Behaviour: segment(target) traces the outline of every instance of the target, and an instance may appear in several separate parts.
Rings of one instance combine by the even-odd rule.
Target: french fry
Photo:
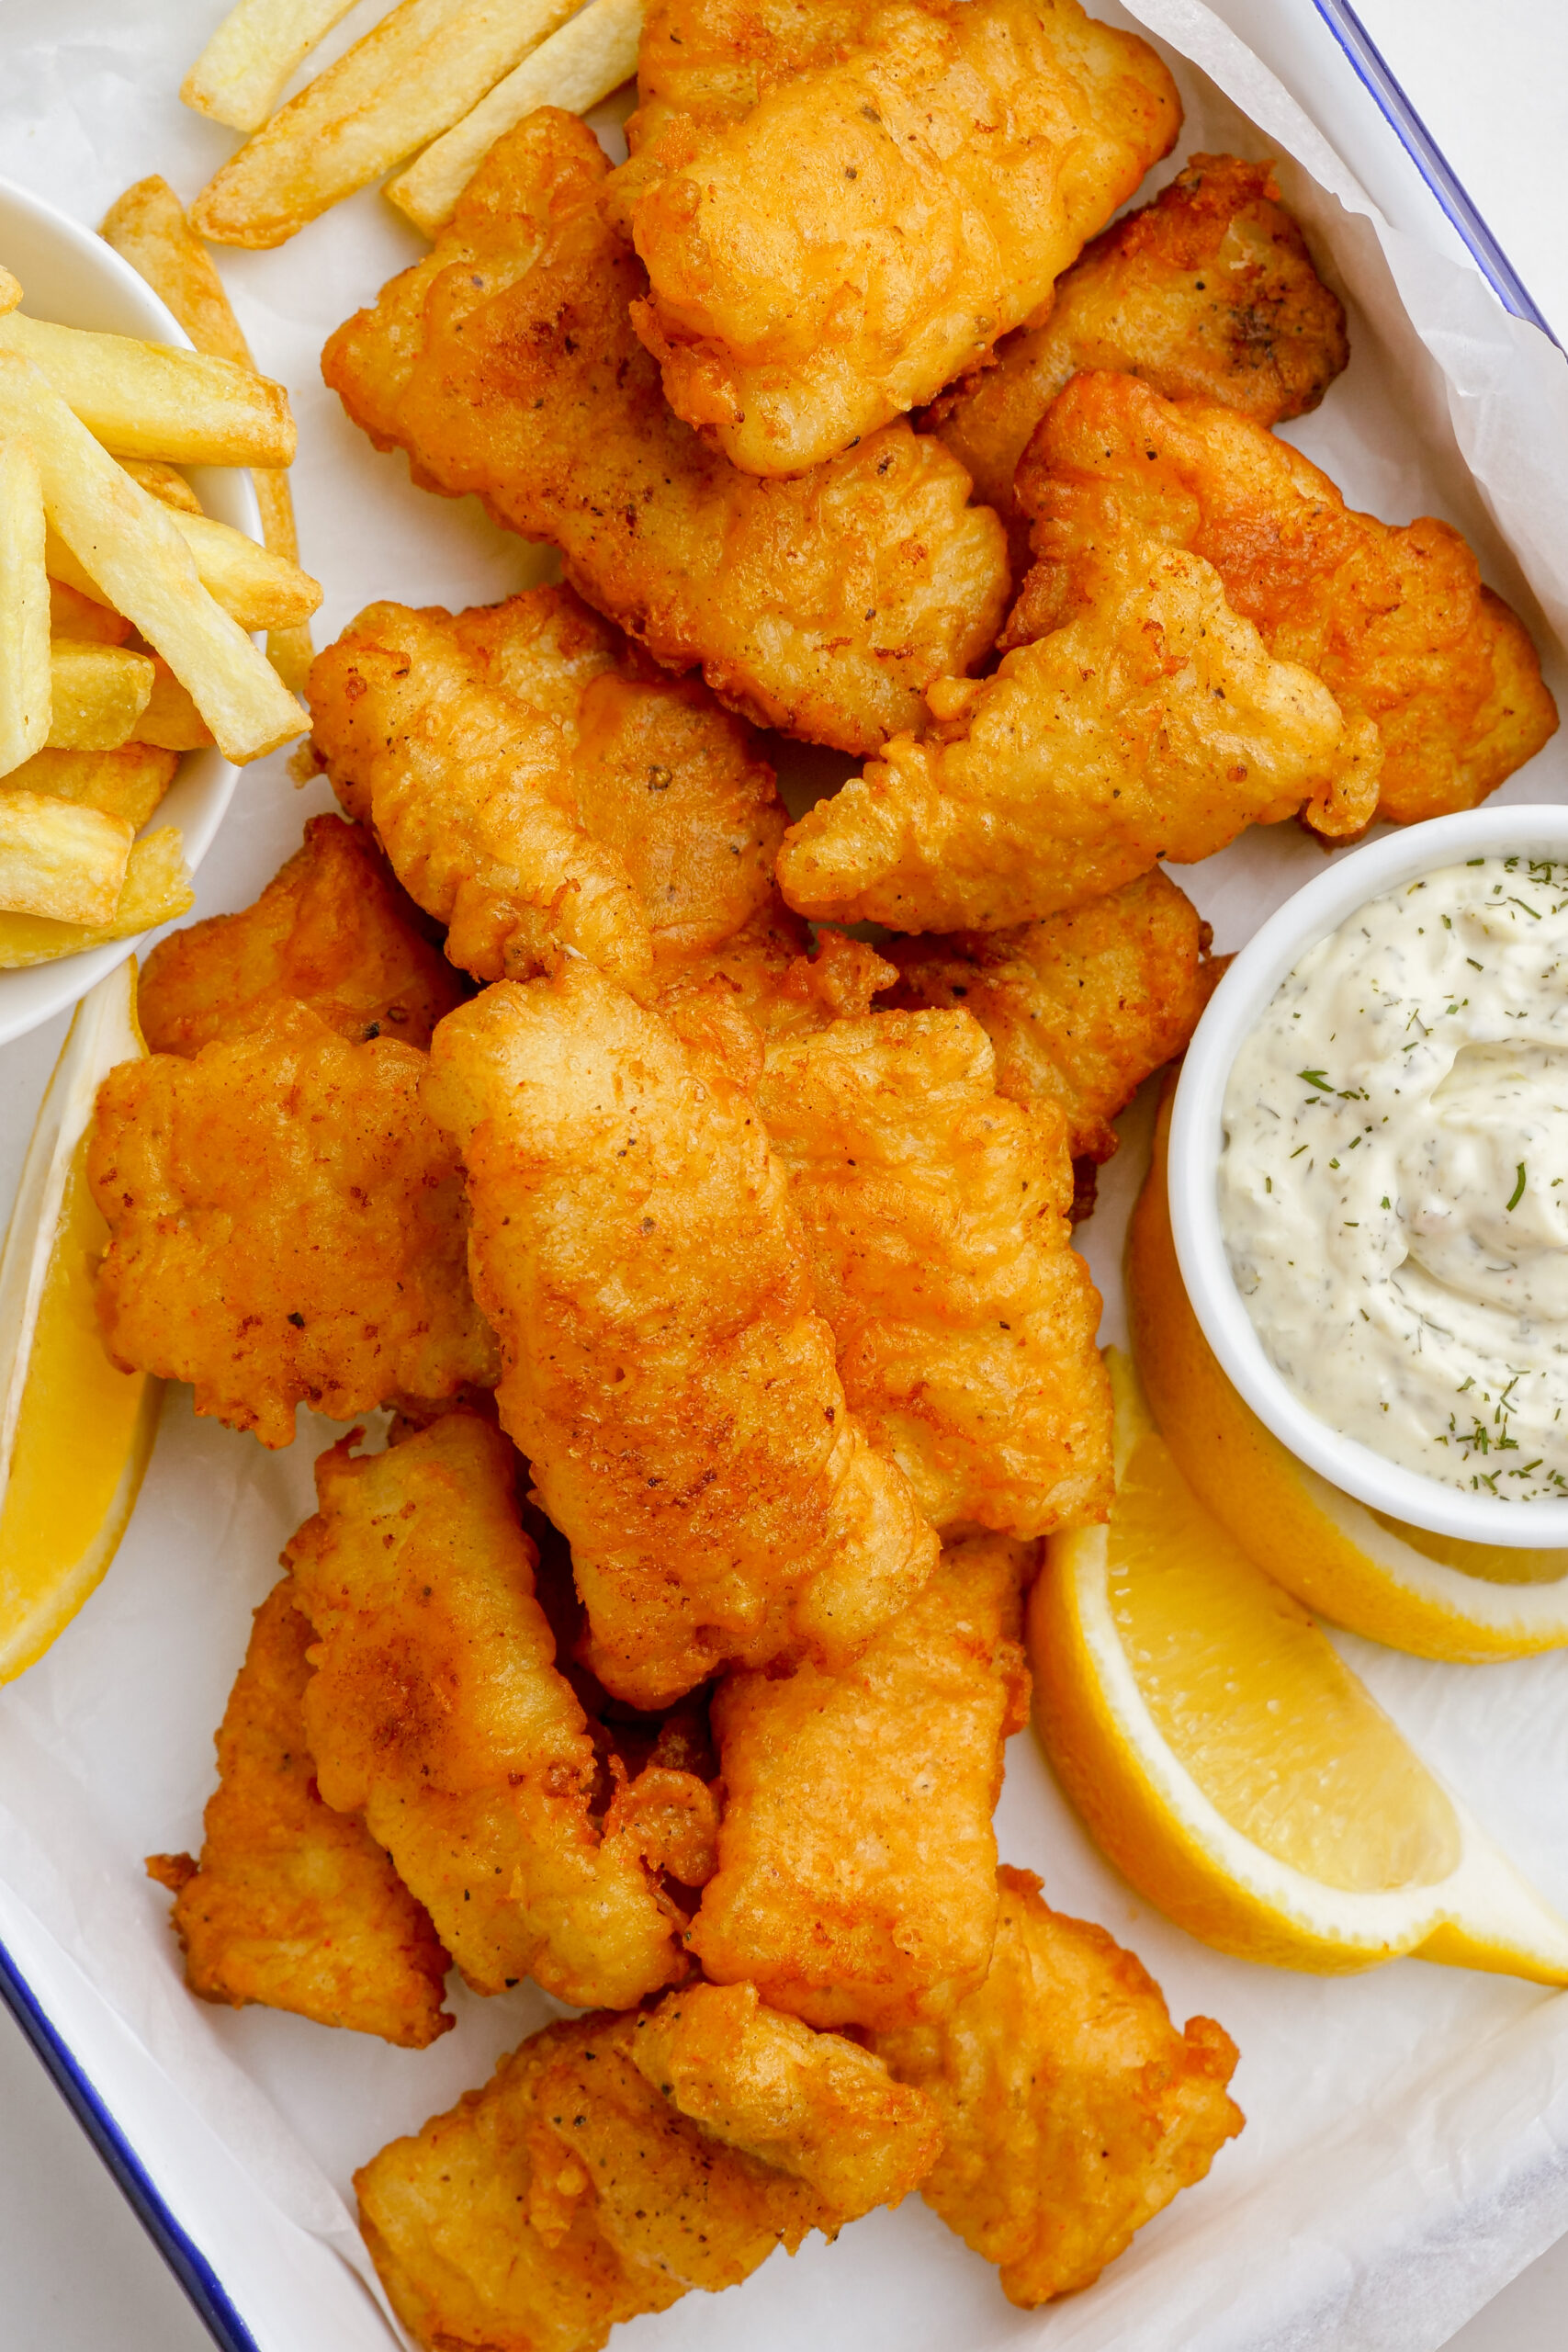
[[[49,634],[51,639],[67,639],[115,645],[122,644],[130,632],[130,624],[102,603],[96,594],[91,594],[53,576],[49,579],[50,605]]]
[[[192,554],[201,582],[221,608],[247,632],[291,624],[308,617],[321,603],[321,586],[284,558],[275,556],[243,534],[209,517],[189,515],[175,508],[163,510]],[[46,542],[46,561],[51,576],[87,595],[100,594],[88,571],[51,528]]]
[[[177,469],[163,461],[134,458],[120,458],[118,462],[134,481],[162,503],[186,513],[199,514],[203,511],[191,485]]]
[[[184,683],[226,757],[242,763],[306,731],[306,716],[243,631],[202,586],[191,550],[181,532],[222,530],[204,518],[180,515],[147,496],[103,450],[39,370],[21,356],[0,348],[0,434],[28,432],[38,456],[46,514],[56,533],[107,603],[125,616]]]
[[[160,659],[154,662],[154,678],[149,702],[136,723],[131,743],[177,752],[211,746],[213,738],[186,690],[174,675],[168,665]]]
[[[73,923],[101,924],[113,919],[125,878],[134,831],[128,821],[73,802],[24,790],[0,790],[0,911],[34,915]]]
[[[150,819],[164,797],[180,761],[178,751],[135,741],[109,752],[45,749],[0,783],[0,793],[18,789],[73,802],[124,820],[137,831]]]
[[[642,0],[590,0],[590,5],[547,38],[461,120],[431,145],[386,187],[386,196],[425,234],[434,239],[451,219],[459,195],[493,143],[537,107],[550,105],[582,115],[635,74],[643,18]]]
[[[10,773],[47,743],[51,729],[50,588],[44,561],[46,538],[40,472],[36,452],[25,435],[0,438],[0,775]]]
[[[221,23],[182,85],[180,97],[186,106],[227,126],[247,133],[259,129],[272,112],[292,72],[352,7],[355,0],[243,0]]]
[[[165,180],[153,175],[126,190],[106,216],[100,233],[152,286],[199,350],[254,368],[252,354],[210,256],[191,228],[177,196]],[[299,551],[288,478],[284,470],[256,469],[253,472],[265,548],[296,564]],[[299,621],[268,630],[268,658],[291,690],[302,694],[313,650],[308,624]],[[231,25],[243,14],[256,38],[278,13],[269,0],[255,0],[255,6],[236,11]],[[287,0],[301,12],[306,0]]]
[[[22,289],[18,282],[9,271],[0,266],[0,316],[17,308],[22,300]]]
[[[94,437],[118,456],[163,459],[175,464],[288,466],[295,454],[295,430],[285,390],[233,362],[129,337],[64,327],[13,311],[0,320],[0,351],[25,357],[36,365]]]
[[[131,739],[150,700],[154,682],[154,664],[149,657],[118,647],[62,640],[51,649],[52,714],[48,741],[50,748],[101,752],[113,751]]]
[[[58,959],[104,943],[141,933],[188,912],[195,899],[184,857],[181,835],[176,828],[166,827],[133,843],[123,887],[112,918],[105,923],[84,925],[19,914],[0,913],[0,969],[22,968]]]
[[[333,204],[378,177],[463,118],[491,88],[570,14],[572,0],[401,0],[387,17],[273,117],[215,175],[190,208],[191,226],[215,243],[256,247],[277,246]]]

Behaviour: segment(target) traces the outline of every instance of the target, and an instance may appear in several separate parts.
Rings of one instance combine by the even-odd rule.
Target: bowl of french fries
[[[149,932],[191,908],[193,874],[214,838],[243,765],[302,735],[308,722],[295,695],[310,656],[305,626],[321,593],[280,546],[277,510],[295,437],[286,393],[253,369],[209,258],[162,182],[144,182],[121,199],[99,237],[24,191],[0,180],[0,1043],[17,1036],[78,1000]]]

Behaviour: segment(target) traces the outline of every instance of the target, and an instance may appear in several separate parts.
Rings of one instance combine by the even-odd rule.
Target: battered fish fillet
[[[1152,1072],[1184,1050],[1212,990],[1209,927],[1166,874],[1157,867],[1122,888],[1070,911],[1008,930],[960,933],[890,943],[887,952],[900,977],[894,1003],[934,1007],[963,1006],[985,1029],[995,1050],[997,1091],[1019,1103],[1053,1102],[1066,1117],[1068,1150],[1074,1161],[1105,1162],[1118,1147],[1111,1122]]]
[[[1182,109],[1168,72],[1145,41],[1091,19],[1071,0],[888,0],[856,27],[845,53],[761,87],[756,106],[736,121],[695,122],[672,112],[612,182],[606,203],[649,270],[650,295],[631,312],[639,335],[660,360],[669,404],[752,475],[787,475],[824,461],[941,390],[1046,300],[1056,279],[1176,141]]]
[[[965,1010],[874,1013],[770,1045],[758,1102],[807,1234],[820,1308],[833,1329],[846,1399],[872,1442],[905,1472],[921,1511],[940,1532],[965,1522],[1028,1537],[1105,1515],[1111,1496],[1111,1396],[1095,1341],[1101,1306],[1086,1262],[1069,1245],[1073,1178],[1063,1112],[1053,1103],[1028,1110],[998,1094],[993,1047],[983,1028]]]
[[[447,931],[447,957],[482,980],[536,972],[566,946],[627,978],[646,973],[652,960],[647,917],[622,859],[586,832],[573,805],[570,733],[560,718],[531,709],[486,683],[452,632],[448,614],[379,603],[367,608],[344,635],[314,660],[307,684],[315,747],[347,812],[375,829],[404,888]]]
[[[786,820],[773,775],[749,728],[716,706],[698,681],[663,677],[566,587],[545,587],[458,615],[374,605],[313,665],[310,684],[315,746],[345,807],[372,822],[403,879],[426,910],[453,925],[447,953],[486,979],[536,970],[564,943],[627,976],[677,964],[727,939],[772,899],[772,870]]]
[[[881,2064],[840,2037],[818,2037],[755,2005],[705,1992],[671,1996],[644,2017],[597,2017],[549,2025],[501,2064],[491,2082],[411,2137],[391,2142],[355,2177],[364,2235],[401,2321],[427,2352],[600,2352],[615,2323],[668,2308],[692,2289],[716,2291],[743,2280],[782,2243],[792,2254],[813,2227],[829,2235],[876,2202],[897,2203],[928,2169],[938,2143],[930,2101],[892,2083]]]
[[[97,1309],[106,1348],[118,1365],[193,1383],[196,1408],[277,1448],[290,1443],[299,1402],[343,1420],[400,1395],[434,1402],[497,1379],[495,1345],[468,1290],[465,1268],[468,1221],[459,1161],[418,1100],[426,1056],[393,1039],[348,1044],[304,1004],[276,1003],[235,1038],[216,1040],[189,1059],[161,1054],[117,1067],[100,1087],[87,1157],[88,1179],[111,1236],[97,1280]]]
[[[192,1055],[216,1038],[231,1033],[271,1005],[289,999],[306,1003],[340,1036],[355,1041],[384,1035],[426,1048],[434,1024],[462,996],[462,987],[440,954],[415,928],[414,913],[364,830],[326,814],[308,821],[302,844],[250,909],[209,919],[168,935],[154,947],[140,977],[138,1001],[142,1030],[152,1052]]]
[[[449,1963],[424,1909],[403,1886],[387,1855],[358,1819],[330,1809],[318,1792],[303,1713],[310,1633],[285,1577],[257,1611],[249,1646],[217,1735],[220,1784],[207,1805],[200,1866],[186,1855],[150,1857],[149,1872],[177,1894],[172,1918],[185,1951],[187,1984],[201,1998],[239,2007],[253,2001],[299,2014],[321,2023],[376,2034],[403,2048],[424,2048],[456,2023],[442,2008],[443,1984]]]
[[[712,1708],[728,1797],[718,1838],[719,1868],[706,1887],[689,1939],[707,1977],[755,1984],[769,2002],[819,2025],[897,2026],[939,2014],[984,1981],[997,1920],[995,1808],[1003,1778],[1003,1740],[1027,1722],[1030,1681],[1019,1643],[1020,1591],[1035,1566],[1033,1549],[990,1535],[951,1543],[928,1589],[850,1666],[829,1673],[808,1662],[786,1679],[735,1671],[720,1685]]]
[[[1223,2143],[1240,2131],[1245,2119],[1224,2090],[1238,2058],[1233,2041],[1213,2020],[1195,2017],[1178,2035],[1157,1988],[1136,1960],[1100,1928],[1050,1912],[1033,1873],[1004,1867],[999,1871],[1000,1913],[989,1977],[942,2022],[874,2035],[871,2043],[900,2079],[926,2089],[942,2115],[945,2146],[921,2189],[925,2199],[974,2250],[998,2265],[1008,2299],[1024,2309],[1089,2285],[1129,2244],[1135,2230],[1205,2174]]]
[[[637,1837],[636,1784],[599,1825],[590,1815],[596,1761],[582,1707],[554,1664],[554,1638],[534,1592],[535,1549],[519,1525],[514,1487],[518,1465],[502,1432],[468,1412],[454,1413],[380,1454],[355,1457],[355,1430],[317,1463],[319,1509],[288,1547],[297,1601],[317,1635],[303,1710],[322,1797],[339,1811],[362,1817],[424,1905],[471,1988],[494,1994],[527,1976],[572,2005],[626,2007],[688,1971],[678,1939],[684,1920],[663,1893]],[[712,1835],[714,1798],[693,1775],[662,1771],[656,1794],[665,1805],[677,1802]]]
[[[1220,574],[1199,555],[1132,530],[1096,548],[1075,569],[1072,611],[1049,635],[1009,651],[993,678],[940,684],[928,697],[939,724],[925,740],[903,734],[860,776],[815,807],[787,833],[776,872],[789,905],[814,919],[879,921],[901,932],[1001,929],[1084,904],[1150,871],[1162,856],[1181,864],[1205,858],[1252,823],[1276,821],[1303,808],[1321,832],[1359,831],[1371,816],[1377,786],[1371,726],[1348,727],[1327,686],[1308,670],[1270,653],[1256,628],[1228,605]]]
[[[934,1566],[938,1544],[897,1467],[873,1448],[843,1400],[829,1330],[816,1310],[806,1244],[752,1099],[724,1062],[726,1020],[745,1033],[734,1046],[756,1058],[756,1033],[723,1001],[713,1004],[715,1050],[684,1038],[581,959],[567,958],[547,981],[500,984],[446,1018],[435,1033],[425,1102],[465,1158],[473,1212],[472,1277],[502,1344],[502,1420],[530,1463],[543,1507],[569,1541],[592,1634],[586,1660],[614,1696],[641,1708],[663,1707],[731,1660],[759,1666],[807,1653],[832,1664],[848,1658],[920,1590]]]
[[[1348,508],[1334,483],[1298,451],[1232,409],[1193,400],[1173,402],[1126,375],[1080,376],[1057,401],[1032,440],[1016,479],[1019,504],[1033,520],[1036,563],[1009,625],[1008,643],[1053,628],[1075,600],[1084,553],[1123,533],[1148,533],[1215,566],[1232,608],[1257,628],[1274,658],[1304,665],[1325,682],[1351,725],[1373,729],[1382,759],[1377,814],[1403,823],[1475,806],[1545,744],[1558,718],[1528,633],[1507,606],[1481,582],[1474,555],[1456,530],[1427,516],[1398,529]]]
[[[406,449],[416,481],[450,495],[477,492],[498,524],[559,547],[568,581],[673,671],[699,668],[718,697],[754,721],[864,755],[921,718],[920,693],[934,677],[964,673],[992,646],[1010,590],[1003,531],[989,510],[968,506],[969,478],[937,441],[892,425],[827,466],[789,482],[761,483],[739,472],[669,413],[653,360],[634,334],[628,307],[648,289],[640,263],[601,218],[599,198],[609,163],[588,126],[556,109],[540,109],[495,145],[431,254],[330,338],[322,373],[377,447]]]
[[[1301,231],[1280,204],[1269,165],[1229,156],[1196,155],[1155,200],[1105,231],[1058,281],[1048,318],[1006,337],[987,367],[940,397],[926,419],[970,473],[977,495],[1012,525],[1014,473],[1034,427],[1073,375],[1086,369],[1119,370],[1140,378],[1171,398],[1193,395],[1231,405],[1265,427],[1314,410],[1349,358],[1342,304],[1317,277]],[[1020,517],[1018,554],[1027,548],[1027,523]]]

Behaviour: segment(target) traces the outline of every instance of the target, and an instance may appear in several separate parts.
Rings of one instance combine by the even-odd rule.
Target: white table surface
[[[6,2352],[202,2352],[210,2341],[11,2019],[0,2008],[0,2345]],[[1568,204],[1561,171],[1568,103],[1568,11],[1551,0],[1357,0],[1360,14],[1511,258],[1537,303],[1568,344]],[[1562,2352],[1568,2344],[1568,2237],[1531,2267],[1451,2339],[1450,2352]],[[7,1057],[0,1052],[0,1097]]]

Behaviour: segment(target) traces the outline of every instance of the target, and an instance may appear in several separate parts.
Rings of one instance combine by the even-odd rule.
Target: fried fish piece
[[[586,1661],[615,1697],[645,1709],[667,1705],[732,1659],[758,1666],[806,1652],[829,1662],[849,1657],[919,1590],[934,1566],[938,1544],[897,1467],[874,1449],[844,1402],[829,1329],[816,1311],[807,1248],[752,1097],[723,1060],[722,1004],[713,1006],[716,1039],[693,1044],[581,958],[567,958],[547,980],[499,984],[447,1017],[435,1033],[425,1102],[465,1158],[473,1208],[473,1281],[502,1340],[501,1419],[531,1464],[543,1507],[569,1540],[592,1634]],[[756,1033],[740,1018],[737,1051],[756,1057]]]
[[[364,829],[327,814],[308,820],[301,848],[288,860],[254,905],[237,913],[212,918],[167,935],[154,947],[140,977],[137,1007],[150,1050],[190,1056],[216,1038],[231,1034],[270,1005],[288,999],[308,1004],[338,1035],[359,1042],[382,1034],[425,1049],[435,1022],[462,998],[462,986],[436,948],[416,928],[414,912]]]
[[[712,1707],[728,1799],[718,1835],[718,1870],[707,1884],[689,1939],[707,1977],[721,1983],[753,1982],[770,2003],[817,2024],[889,2027],[936,2015],[984,1980],[997,1919],[995,1807],[1003,1778],[1003,1741],[1028,1721],[1029,1677],[1019,1641],[1021,1589],[1035,1566],[1035,1550],[998,1536],[970,1536],[948,1544],[928,1589],[852,1664],[830,1672],[807,1662],[787,1678],[735,1670],[721,1683]]]
[[[477,492],[498,524],[559,547],[568,581],[674,672],[698,668],[719,698],[754,722],[867,755],[893,732],[919,724],[921,691],[935,677],[964,673],[991,648],[1010,590],[1003,531],[989,510],[968,505],[969,477],[937,440],[892,425],[823,468],[787,482],[761,483],[737,471],[668,411],[655,363],[634,334],[628,307],[648,289],[642,266],[600,216],[599,196],[610,165],[591,129],[548,107],[527,118],[491,151],[432,253],[332,336],[322,356],[323,375],[378,447],[406,449],[416,481],[451,496]]]
[[[527,1975],[572,2005],[625,2007],[688,1973],[678,1938],[683,1921],[645,1860],[632,1804],[613,1804],[601,1825],[591,1816],[596,1761],[582,1707],[554,1663],[554,1639],[534,1591],[535,1548],[518,1523],[515,1457],[502,1432],[473,1414],[458,1410],[380,1454],[355,1456],[356,1430],[317,1462],[318,1510],[288,1547],[296,1600],[317,1635],[303,1711],[322,1797],[341,1812],[364,1815],[475,1991],[496,1994]],[[664,1770],[657,1792],[666,1807],[681,1798],[712,1832],[713,1797],[699,1780]]]
[[[1207,2173],[1217,2152],[1245,2121],[1225,2090],[1238,2056],[1220,2026],[1200,2016],[1177,2034],[1158,1989],[1136,1960],[1099,1927],[1051,1912],[1034,1873],[1001,1867],[1000,1910],[989,1975],[942,2020],[873,2035],[871,2043],[900,2080],[920,2086],[936,2103],[945,2133],[943,2149],[921,2190],[926,2201],[974,2250],[998,2265],[1008,2299],[1023,2309],[1090,2285],[1129,2244],[1135,2230]]]
[[[304,1004],[276,1002],[238,1035],[211,1042],[191,1059],[163,1053],[117,1067],[100,1087],[87,1155],[87,1178],[110,1231],[96,1294],[105,1346],[118,1365],[194,1384],[195,1408],[276,1448],[290,1443],[299,1402],[344,1420],[399,1394],[435,1402],[498,1377],[494,1342],[469,1293],[465,1268],[468,1222],[460,1162],[418,1099],[425,1056],[392,1038],[348,1044]]]
[[[650,145],[676,117],[683,130],[707,131],[739,121],[754,108],[766,89],[842,58],[859,43],[881,0],[656,0],[645,9],[637,67],[637,107],[625,127],[631,155]]]
[[[820,1307],[833,1329],[846,1399],[874,1443],[903,1469],[921,1510],[940,1532],[965,1522],[1028,1537],[1106,1514],[1111,1494],[1111,1396],[1095,1340],[1101,1306],[1086,1262],[1070,1246],[1071,1166],[1063,1112],[1052,1102],[1028,1109],[998,1094],[992,1043],[969,1012],[958,1009],[839,1018],[814,1033],[771,1041],[757,1100],[807,1234]]]
[[[375,605],[316,660],[310,684],[315,746],[345,808],[371,820],[420,903],[453,926],[447,953],[486,978],[536,970],[574,925],[580,952],[628,975],[679,962],[730,937],[772,897],[772,870],[786,820],[772,771],[747,726],[717,706],[698,681],[667,678],[566,587],[544,587],[459,614]],[[583,898],[598,886],[604,896],[584,921]]]
[[[702,123],[672,113],[611,181],[606,205],[630,233],[651,284],[631,314],[638,334],[659,360],[669,404],[750,474],[784,476],[825,461],[937,392],[1047,300],[1054,281],[1176,141],[1182,108],[1168,71],[1143,40],[1089,18],[1072,0],[886,0],[859,25],[845,53],[761,87],[756,106],[735,121]]]
[[[928,697],[938,725],[925,740],[901,734],[871,766],[790,828],[776,869],[785,900],[816,920],[875,920],[901,932],[1001,929],[1081,905],[1148,872],[1162,856],[1182,864],[1205,858],[1252,823],[1277,821],[1303,808],[1319,831],[1359,831],[1371,816],[1377,786],[1371,725],[1348,726],[1328,687],[1307,668],[1270,653],[1255,626],[1231,607],[1214,566],[1183,548],[1133,530],[1105,537],[1073,570],[1073,604],[1050,634],[1010,650],[990,679],[939,683]]]
[[[564,946],[628,978],[647,972],[652,960],[649,924],[623,860],[585,831],[575,810],[569,731],[552,714],[533,709],[486,682],[451,630],[449,614],[383,603],[370,605],[312,664],[307,687],[314,745],[347,813],[375,829],[405,890],[447,931],[447,957],[483,980],[538,971]]]
[[[1314,410],[1349,359],[1343,305],[1317,276],[1302,232],[1280,203],[1269,165],[1230,156],[1194,155],[1157,198],[1100,235],[1057,281],[1048,317],[1003,339],[988,365],[941,396],[925,418],[972,476],[977,496],[1013,524],[1015,471],[1034,427],[1073,375],[1086,369],[1119,370],[1140,378],[1168,397],[1195,396],[1229,404],[1266,427]],[[1018,554],[1027,549],[1027,522],[1019,517]]]
[[[186,1955],[186,1984],[200,1998],[238,2007],[254,2002],[300,2014],[319,2023],[376,2034],[403,2048],[424,2048],[457,2022],[441,2006],[448,1962],[429,1918],[359,1818],[331,1809],[318,1792],[303,1712],[310,1631],[285,1576],[256,1611],[249,1646],[217,1735],[220,1784],[207,1805],[200,1865],[186,1855],[149,1857],[149,1873],[176,1893],[172,1919]]]
[[[875,2202],[897,2203],[929,2167],[938,2143],[929,2099],[894,2084],[880,2063],[839,2036],[817,2036],[750,2001],[705,1990],[671,1996],[643,2017],[596,2017],[549,2025],[502,2062],[491,2083],[412,2136],[392,2142],[355,2176],[363,2233],[397,2314],[427,2352],[600,2352],[614,2323],[669,2307],[692,2289],[716,2291],[745,2279],[781,2243],[792,2254],[814,2227],[829,2235]]]
[[[1475,806],[1545,744],[1558,718],[1528,633],[1510,609],[1481,582],[1475,556],[1452,526],[1427,516],[1399,528],[1348,508],[1334,482],[1298,451],[1232,408],[1195,400],[1173,401],[1125,374],[1080,375],[1054,405],[1031,441],[1016,477],[1019,506],[1032,518],[1035,562],[1009,624],[1008,643],[1054,629],[1075,601],[1084,552],[1124,533],[1145,533],[1213,564],[1232,609],[1255,627],[1274,659],[1303,665],[1325,683],[1350,724],[1371,730],[1382,761],[1377,814],[1403,823]]]
[[[1111,1122],[1151,1073],[1184,1050],[1212,990],[1211,930],[1181,890],[1157,866],[1122,888],[1066,912],[1010,929],[891,942],[886,951],[899,975],[892,1003],[937,1007],[961,1005],[984,1027],[995,1049],[997,1091],[1020,1103],[1055,1102],[1066,1117],[1068,1151],[1075,1162],[1104,1163],[1118,1147]]]

